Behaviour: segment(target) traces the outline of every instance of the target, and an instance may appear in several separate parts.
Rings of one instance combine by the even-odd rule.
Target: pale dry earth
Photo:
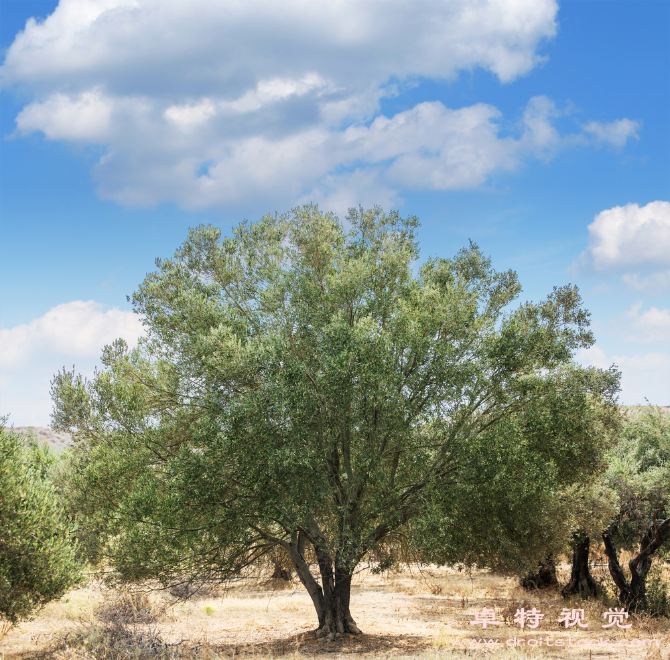
[[[527,592],[518,587],[516,579],[500,577],[481,570],[472,574],[431,567],[375,576],[365,569],[356,576],[352,592],[352,612],[364,634],[332,642],[315,638],[316,619],[310,599],[299,584],[278,590],[264,580],[252,580],[225,589],[217,588],[183,603],[164,593],[148,596],[158,621],[125,626],[133,634],[165,643],[157,658],[180,657],[209,660],[224,658],[417,658],[438,660],[444,658],[520,658],[593,659],[617,658],[670,660],[670,620],[641,617],[630,619],[631,629],[610,628],[603,631],[603,614],[614,602],[563,600],[556,591]],[[118,595],[94,584],[85,589],[74,591],[58,602],[50,604],[32,621],[21,624],[0,642],[0,660],[38,659],[81,660],[144,657],[148,656],[113,654],[102,636],[104,614]],[[536,608],[546,616],[537,629],[521,628],[512,621],[519,607]],[[585,610],[586,628],[566,627],[557,621],[564,607]],[[500,626],[471,624],[483,607],[493,608]],[[561,565],[558,577],[565,583],[569,566]],[[600,639],[609,639],[618,646],[597,644]],[[555,646],[558,639],[564,640],[564,647]],[[492,640],[488,645],[478,640]]]

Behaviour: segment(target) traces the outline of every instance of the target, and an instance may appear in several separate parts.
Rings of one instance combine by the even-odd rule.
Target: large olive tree
[[[523,525],[505,513],[493,528],[480,519],[473,528],[456,526],[468,502],[486,512],[476,490],[485,476],[474,470],[475,458],[498,493],[515,492],[518,515],[540,484],[564,484],[594,470],[617,383],[617,373],[580,369],[570,361],[575,351],[594,342],[575,287],[556,288],[544,302],[510,307],[521,291],[515,272],[496,272],[473,244],[452,259],[430,258],[415,273],[417,220],[375,210],[349,212],[347,229],[333,216],[308,205],[283,216],[239,225],[229,238],[213,227],[196,228],[172,259],[160,260],[133,297],[134,309],[143,316],[147,337],[130,353],[121,340],[103,350],[103,368],[90,382],[66,370],[53,379],[54,428],[71,432],[77,441],[76,489],[118,576],[123,580],[158,579],[166,584],[184,578],[225,577],[238,572],[273,548],[282,547],[315,604],[320,636],[359,632],[350,611],[351,579],[358,562],[400,530],[426,535],[449,529],[451,547],[467,553],[470,540],[482,558],[496,556],[496,538],[482,545],[475,535],[500,531],[506,555],[513,555]],[[306,556],[316,557],[320,580],[311,573]]]

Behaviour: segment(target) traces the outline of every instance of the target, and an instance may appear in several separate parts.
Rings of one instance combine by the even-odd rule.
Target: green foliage
[[[594,342],[576,287],[555,288],[544,302],[511,308],[521,289],[514,271],[497,272],[473,243],[452,259],[430,258],[413,276],[411,265],[419,256],[415,233],[419,221],[376,209],[349,212],[349,231],[333,216],[308,205],[282,217],[267,216],[255,224],[244,222],[225,238],[213,226],[194,229],[173,259],[160,260],[133,297],[134,309],[143,316],[147,337],[130,353],[122,339],[103,349],[102,369],[90,382],[66,370],[53,379],[54,426],[74,435],[72,491],[99,545],[94,544],[124,582],[152,578],[167,583],[184,578],[228,577],[273,550],[302,538],[334,557],[345,572],[403,530],[422,537],[414,546],[443,559],[509,565],[520,552],[529,560],[539,544],[553,545],[562,489],[600,469],[602,449],[616,423],[617,372],[582,368],[572,363],[573,352]]]
[[[646,593],[647,603],[647,611],[653,616],[657,616],[670,617],[670,584],[664,576],[662,565],[664,560],[670,563],[670,552],[666,552],[665,557],[661,556],[658,562],[653,563],[647,577]]]
[[[104,512],[90,506],[90,502],[83,489],[84,485],[81,473],[81,463],[76,459],[72,447],[58,453],[58,460],[51,471],[51,480],[57,490],[58,496],[67,517],[74,523],[71,530],[71,536],[74,541],[73,546],[77,562],[91,567],[102,566],[105,532],[107,525]]]
[[[617,514],[619,500],[617,492],[606,484],[603,473],[568,488],[562,494],[561,499],[565,505],[568,524],[575,533],[575,540],[588,536],[593,544],[598,542],[603,531]]]
[[[0,420],[0,616],[12,624],[28,617],[37,609],[52,600],[59,598],[69,589],[81,581],[80,569],[74,558],[74,550],[71,544],[72,529],[65,516],[62,506],[49,476],[57,460],[46,444],[41,446],[32,438],[25,438],[4,427],[4,420]]]
[[[659,520],[670,516],[670,416],[660,408],[651,406],[625,408],[619,440],[607,454],[608,466],[605,476],[608,486],[617,493],[619,501],[618,510],[611,527],[618,547],[633,550],[637,547],[642,533],[650,524],[653,511],[657,511]]]
[[[574,529],[588,529],[609,519],[614,509],[612,492],[586,482],[601,468],[602,452],[618,425],[610,409],[592,395],[597,388],[590,379],[599,379],[601,374],[567,368],[542,377],[538,396],[517,412],[470,441],[463,449],[462,457],[450,478],[450,489],[438,483],[433,493],[435,508],[416,522],[420,532],[416,535],[423,557],[428,561],[439,563],[490,566],[506,573],[521,573],[533,569],[549,555],[557,555],[569,548]]]

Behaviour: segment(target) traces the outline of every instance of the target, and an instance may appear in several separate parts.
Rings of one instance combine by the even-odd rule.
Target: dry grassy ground
[[[316,619],[310,600],[303,588],[274,589],[267,582],[253,581],[223,590],[210,590],[182,603],[163,593],[124,595],[94,586],[73,592],[60,601],[47,606],[35,620],[21,624],[0,642],[0,659],[39,658],[51,660],[73,660],[143,658],[190,658],[201,660],[232,658],[411,658],[436,659],[457,657],[478,658],[617,658],[670,660],[670,621],[645,618],[628,619],[632,629],[603,628],[603,614],[613,603],[572,600],[566,603],[556,591],[527,593],[512,580],[481,572],[470,575],[451,570],[431,568],[377,576],[365,571],[356,576],[352,596],[352,612],[364,634],[333,642],[315,638]],[[537,629],[521,628],[512,621],[518,607],[536,608],[546,615]],[[557,621],[563,608],[584,609],[588,628],[566,627]],[[484,627],[471,624],[483,607],[493,608],[501,625]],[[568,567],[563,565],[561,577],[565,583]]]

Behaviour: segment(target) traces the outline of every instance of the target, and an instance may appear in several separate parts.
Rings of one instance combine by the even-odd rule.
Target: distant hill
[[[55,451],[59,451],[73,444],[70,434],[64,433],[57,433],[48,428],[40,427],[13,427],[13,430],[18,433],[25,434],[34,433],[38,439],[43,442],[47,442],[50,447]]]

